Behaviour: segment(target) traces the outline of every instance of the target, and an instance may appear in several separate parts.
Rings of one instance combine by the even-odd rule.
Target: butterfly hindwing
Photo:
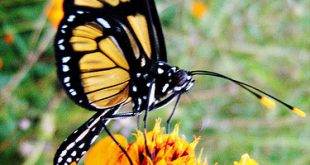
[[[108,117],[114,114],[119,108],[118,106],[115,107],[106,111],[98,112],[93,116],[86,122],[76,130],[60,145],[54,158],[54,165],[57,165],[70,164],[75,162],[77,164],[81,158],[89,149],[91,145],[97,138],[100,132],[101,132],[105,123],[106,125],[108,120],[104,123],[102,119],[105,119],[108,115]]]

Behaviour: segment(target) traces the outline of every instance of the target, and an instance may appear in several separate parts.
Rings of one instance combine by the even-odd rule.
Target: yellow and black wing
[[[155,6],[153,0],[66,0],[64,4],[65,15],[60,25],[56,36],[55,45],[56,60],[58,71],[58,77],[70,97],[78,104],[90,110],[100,110],[110,108],[130,101],[130,87],[131,76],[143,69],[149,68],[152,62],[161,61],[166,61],[166,55],[163,37]]]
[[[154,0],[66,0],[64,4],[64,9],[66,13],[73,12],[77,10],[88,10],[94,13],[99,17],[113,18],[115,20],[119,22],[126,27],[125,30],[133,36],[133,38],[140,48],[142,47],[142,52],[135,52],[135,55],[142,54],[146,55],[153,60],[158,61],[167,61],[166,54],[165,44],[163,35]],[[132,49],[136,49],[136,45],[132,45]]]

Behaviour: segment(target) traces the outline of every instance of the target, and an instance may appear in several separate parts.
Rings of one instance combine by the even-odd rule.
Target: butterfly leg
[[[173,109],[169,117],[166,122],[167,128],[166,129],[166,133],[170,133],[170,126],[172,118],[175,112],[177,107],[178,107],[180,101],[181,95],[182,94],[178,94],[177,97],[177,99]]]
[[[131,165],[133,165],[133,163],[130,157],[127,152],[115,138],[111,132],[109,130],[105,124],[103,126],[103,127],[107,133],[118,146],[122,151],[128,159],[128,160],[130,164]],[[106,121],[109,119],[104,119],[103,118],[102,123],[106,123]]]
[[[103,111],[98,112],[94,115],[86,122],[76,130],[61,144],[56,153],[54,159],[54,165],[62,165],[78,163],[83,156],[88,151],[91,146],[91,144],[95,141],[105,125],[108,124],[109,120],[110,119],[108,119],[103,122],[101,122],[102,117],[103,118],[107,118],[115,113],[116,113],[119,108],[119,106],[117,106],[110,109]]]
[[[148,156],[152,159],[150,152],[148,148],[147,139],[147,134],[146,134],[148,118],[148,114],[152,109],[153,111],[153,108],[155,100],[155,79],[150,80],[151,88],[149,88],[148,95],[148,101],[146,110],[144,116],[143,120],[144,124],[144,134],[143,132],[144,137],[145,149]]]

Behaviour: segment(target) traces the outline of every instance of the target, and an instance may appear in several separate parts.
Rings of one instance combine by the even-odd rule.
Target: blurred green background
[[[169,63],[188,70],[200,69],[215,71],[248,83],[260,88],[309,113],[310,97],[310,0],[282,0],[275,1],[263,0],[259,1],[249,0],[216,0],[202,1],[207,3],[207,12],[200,18],[193,16],[192,9],[193,0],[157,0],[157,6],[162,23],[166,41]],[[50,2],[42,0],[1,0],[0,5],[0,148],[0,165],[12,164],[51,164],[52,160],[57,148],[64,139],[90,117],[94,113],[82,109],[70,101],[64,94],[56,78],[56,71],[52,44],[55,31],[47,19],[45,14]],[[224,80],[210,77],[199,77],[191,91],[183,96],[181,103],[173,119],[173,124],[180,123],[181,127],[180,133],[185,135],[191,141],[195,135],[203,137],[197,149],[204,148],[204,155],[208,157],[209,163],[232,164],[233,160],[238,160],[243,153],[248,153],[262,165],[277,164],[288,164],[301,165],[310,164],[310,122],[308,117],[301,118],[290,112],[282,106],[278,106],[274,111],[267,110],[260,105],[257,99],[235,85]],[[112,132],[130,135],[136,127],[136,118],[115,121],[110,124]],[[173,107],[173,103],[150,114],[150,124],[158,117],[166,120]],[[122,109],[131,109],[129,105]]]

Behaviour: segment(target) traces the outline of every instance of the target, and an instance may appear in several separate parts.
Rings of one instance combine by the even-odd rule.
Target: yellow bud
[[[306,113],[299,109],[294,107],[292,110],[293,112],[299,116],[304,117],[306,117]]]
[[[260,99],[260,101],[263,105],[269,109],[274,109],[276,106],[275,102],[268,98],[264,96],[263,95]]]

